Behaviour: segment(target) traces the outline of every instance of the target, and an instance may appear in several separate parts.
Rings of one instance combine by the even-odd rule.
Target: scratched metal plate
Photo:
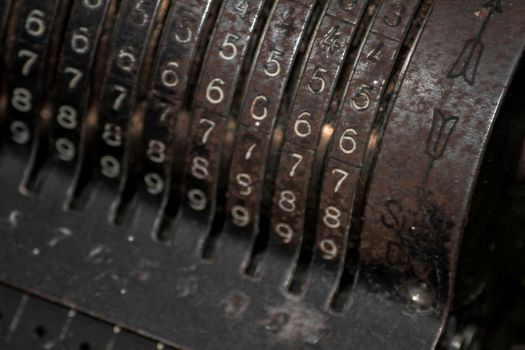
[[[163,245],[152,240],[140,217],[151,213],[136,212],[133,220],[117,228],[107,224],[108,208],[98,203],[111,203],[112,196],[100,189],[92,193],[85,209],[68,212],[63,211],[65,177],[55,168],[46,168],[37,196],[21,196],[17,189],[26,164],[9,151],[2,152],[0,163],[0,217],[1,223],[0,280],[112,322],[140,331],[168,344],[189,349],[243,349],[326,349],[341,348],[386,349],[431,349],[437,342],[448,313],[460,237],[468,213],[469,201],[486,142],[508,83],[521,56],[525,40],[525,3],[515,1],[485,6],[486,1],[442,1],[436,2],[415,49],[389,117],[379,154],[371,179],[360,249],[360,271],[348,305],[340,315],[282,292],[277,281],[246,279],[227,257],[244,255],[243,245],[228,239],[218,248],[216,261],[204,262],[195,254],[203,235],[197,223],[186,221],[177,229],[173,245]],[[278,269],[281,261],[276,253],[268,268]]]

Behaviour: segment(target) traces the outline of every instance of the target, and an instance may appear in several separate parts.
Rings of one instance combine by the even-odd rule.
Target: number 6
[[[355,137],[357,136],[357,132],[353,128],[349,128],[343,133],[339,141],[339,146],[342,152],[346,154],[350,154],[354,153],[357,147],[357,143]],[[349,147],[348,144],[345,148],[345,143],[349,143]]]
[[[207,87],[206,96],[207,99],[210,103],[215,105],[221,103],[224,99],[224,92],[220,86],[225,86],[225,82],[221,79],[217,78],[211,81]],[[214,95],[216,96],[211,96]]]
[[[46,26],[44,20],[45,14],[42,10],[35,9],[30,12],[25,23],[25,28],[28,34],[34,37],[39,37],[44,34],[46,30]]]
[[[308,137],[311,134],[312,130],[311,124],[306,120],[302,118],[312,117],[310,116],[312,115],[308,112],[304,112],[299,115],[299,116],[296,121],[294,126],[294,130],[296,135],[302,138]]]

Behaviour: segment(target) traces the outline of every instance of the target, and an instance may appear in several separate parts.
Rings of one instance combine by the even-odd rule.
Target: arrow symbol
[[[502,0],[489,0],[477,14],[480,17],[484,18],[476,37],[470,39],[466,41],[463,48],[448,74],[447,77],[451,79],[462,78],[471,86],[475,84],[475,79],[477,72],[485,47],[485,45],[482,38],[487,26],[491,19],[494,13],[503,13],[502,4]]]
[[[450,140],[450,138],[456,127],[459,120],[457,116],[445,117],[443,112],[435,108],[433,116],[432,126],[426,142],[426,154],[434,161],[442,158]]]

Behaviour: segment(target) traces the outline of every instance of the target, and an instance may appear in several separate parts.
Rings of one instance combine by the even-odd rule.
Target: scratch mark
[[[18,227],[20,219],[21,219],[22,215],[23,214],[19,211],[15,211],[17,210],[13,211],[9,214],[9,219],[8,219],[11,226],[14,228]]]
[[[29,297],[27,294],[24,294],[17,309],[13,318],[9,326],[8,333],[6,337],[6,343],[8,343],[11,339],[13,335],[16,331],[18,327],[21,318],[25,310]]]
[[[52,248],[54,248],[57,244],[66,239],[72,236],[72,232],[71,230],[67,228],[62,227],[58,229],[59,235],[55,237],[48,242],[48,246]]]

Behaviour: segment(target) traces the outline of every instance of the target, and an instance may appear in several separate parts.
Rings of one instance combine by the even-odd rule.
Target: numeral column
[[[97,147],[94,165],[97,173],[103,181],[117,196],[126,180],[127,175],[125,169],[128,153],[128,134],[132,116],[136,106],[139,87],[144,83],[140,80],[146,54],[150,44],[150,39],[156,23],[158,11],[162,0],[124,0],[121,5],[115,30],[111,40],[111,52],[108,59],[109,64],[100,95],[96,136]]]
[[[231,164],[227,197],[227,211],[226,232],[241,240],[245,246],[245,253],[249,253],[249,246],[258,233],[266,167],[269,158],[271,140],[289,79],[315,5],[315,1],[297,3],[286,0],[277,0],[273,7],[252,67],[238,118],[238,125]],[[238,265],[244,257],[236,257]]]
[[[304,238],[305,230],[306,209],[309,197],[315,155],[318,148],[322,128],[327,111],[330,106],[335,87],[349,48],[361,18],[367,6],[367,1],[359,1],[352,5],[343,6],[342,2],[333,0],[329,3],[318,23],[312,42],[307,62],[298,87],[291,110],[291,114],[284,133],[284,143],[277,170],[270,231],[271,242],[287,251],[290,259],[294,257]]]
[[[171,173],[176,120],[188,96],[189,90],[193,75],[197,51],[201,42],[207,34],[212,10],[216,1],[212,0],[189,0],[187,1],[176,1],[171,7],[158,49],[154,68],[152,90],[149,96],[148,106],[144,117],[142,137],[140,183],[139,187],[142,200],[146,201],[148,205],[153,205],[155,210],[161,210],[159,218],[163,215],[164,207],[170,195],[171,184],[172,180]]]
[[[81,153],[85,142],[86,121],[90,107],[91,95],[94,83],[92,77],[96,57],[99,47],[100,38],[104,28],[111,0],[75,0],[66,30],[65,37],[58,66],[54,91],[51,101],[53,109],[53,117],[50,143],[52,160],[60,165],[61,169],[65,171],[71,179],[77,176],[78,165],[84,157]]]
[[[210,227],[216,207],[217,185],[221,163],[221,155],[226,132],[226,127],[237,88],[239,78],[264,2],[260,0],[241,1],[237,0],[227,0],[223,5],[214,34],[209,46],[196,92],[193,113],[192,133],[190,138],[189,151],[186,158],[185,181],[183,187],[183,212],[181,218],[188,218],[183,214],[188,213],[199,221],[207,232]]]
[[[311,287],[323,296],[327,295],[330,290],[320,291],[317,287],[318,283],[329,281],[335,286],[347,253],[352,215],[362,167],[375,119],[379,111],[384,94],[400,49],[419,3],[419,0],[409,0],[399,1],[387,0],[381,2],[377,13],[365,38],[352,75],[347,85],[341,109],[339,113],[323,170],[320,202],[318,214],[314,263]]]
[[[65,1],[55,0],[42,1],[36,0],[21,0],[18,20],[11,55],[8,61],[10,65],[7,78],[7,95],[8,103],[5,141],[11,148],[29,162],[33,146],[38,145],[38,133],[41,111],[47,92],[48,63],[55,23],[59,22],[60,13],[59,8],[68,8]]]

